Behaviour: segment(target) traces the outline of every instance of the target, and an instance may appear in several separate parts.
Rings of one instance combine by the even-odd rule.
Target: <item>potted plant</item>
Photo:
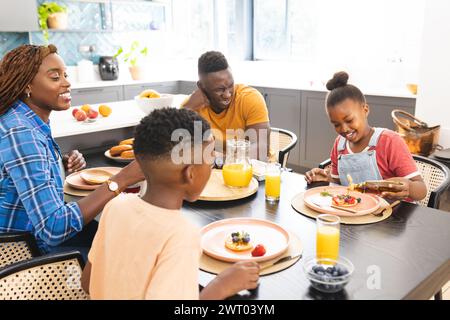
[[[48,29],[67,29],[67,7],[59,4],[55,2],[45,2],[40,5],[38,9],[39,21],[39,27],[43,30],[44,38],[47,43],[49,37],[48,33]]]
[[[146,57],[148,53],[148,49],[146,46],[142,47],[138,41],[133,41],[129,49],[126,53],[121,45],[114,57],[118,57],[120,56],[123,61],[128,64],[131,75],[134,80],[140,80],[144,78],[144,69],[142,65],[141,66],[142,59]]]

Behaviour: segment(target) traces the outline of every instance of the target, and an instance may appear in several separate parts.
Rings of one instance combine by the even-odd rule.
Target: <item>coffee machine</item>
[[[118,80],[119,70],[118,62],[116,58],[111,56],[101,56],[99,62],[99,70],[100,76],[102,80]]]

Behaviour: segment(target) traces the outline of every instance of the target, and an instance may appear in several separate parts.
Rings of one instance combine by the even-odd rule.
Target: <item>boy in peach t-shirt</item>
[[[259,265],[253,262],[239,262],[220,274],[199,293],[198,286],[199,259],[201,254],[199,229],[184,218],[180,210],[184,200],[195,201],[201,193],[209,178],[213,161],[214,140],[210,134],[206,141],[202,139],[210,128],[209,124],[194,112],[184,109],[162,109],[153,112],[142,120],[136,129],[134,149],[137,160],[146,178],[147,188],[145,195],[141,198],[134,194],[120,195],[108,203],[103,211],[98,230],[89,253],[89,260],[83,272],[82,283],[85,290],[89,292],[92,299],[223,299],[245,289],[256,288],[259,277]],[[185,131],[182,140],[172,141],[172,133],[178,129]],[[200,139],[194,139],[194,127],[202,129]],[[193,163],[195,152],[200,152],[200,163]]]

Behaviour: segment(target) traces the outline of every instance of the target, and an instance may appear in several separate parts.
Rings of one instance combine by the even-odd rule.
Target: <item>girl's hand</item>
[[[313,168],[313,169],[307,172],[306,171],[305,178],[306,182],[309,184],[313,182],[324,181],[330,181],[329,178],[329,172],[327,169]]]
[[[82,154],[77,150],[73,150],[68,153],[68,154],[64,155],[63,160],[64,165],[66,170],[70,173],[71,173],[82,170],[86,167],[86,162]]]
[[[382,198],[387,198],[395,200],[402,200],[409,197],[410,193],[409,187],[410,185],[410,181],[409,179],[394,177],[395,178],[385,179],[392,181],[398,182],[401,184],[393,184],[388,187],[393,190],[388,192],[386,191],[381,193]]]

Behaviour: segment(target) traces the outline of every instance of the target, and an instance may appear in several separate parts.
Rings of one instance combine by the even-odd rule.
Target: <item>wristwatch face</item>
[[[113,181],[109,181],[109,182],[108,186],[110,190],[114,192],[118,190],[118,185],[117,183]]]

